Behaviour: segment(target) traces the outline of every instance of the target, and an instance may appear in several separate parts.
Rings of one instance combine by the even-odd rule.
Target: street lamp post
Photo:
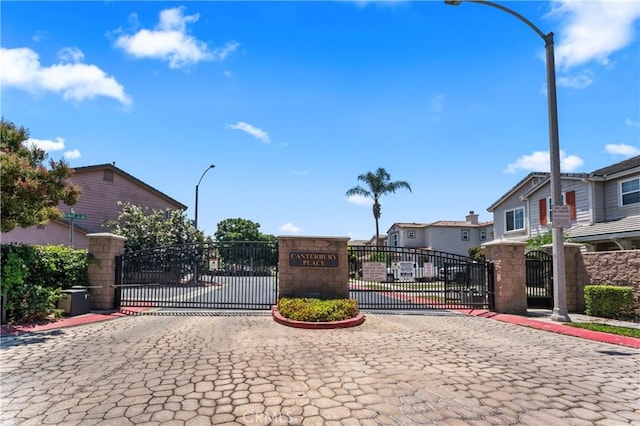
[[[195,187],[195,210],[194,225],[197,231],[198,227],[198,198],[199,186],[203,178],[208,171],[216,167],[212,163],[202,174],[198,182]]]
[[[499,9],[517,18],[526,24],[538,34],[545,41],[548,111],[550,158],[550,180],[552,200],[552,205],[559,206],[563,204],[561,196],[561,181],[559,140],[556,87],[554,49],[554,36],[553,32],[545,34],[526,18],[514,11],[496,3],[482,0],[464,0],[473,3],[478,3]],[[554,307],[551,319],[558,322],[571,322],[567,311],[565,261],[563,239],[563,227],[559,224],[554,224],[552,228],[552,240],[554,295]],[[445,0],[446,4],[458,6],[463,0]]]

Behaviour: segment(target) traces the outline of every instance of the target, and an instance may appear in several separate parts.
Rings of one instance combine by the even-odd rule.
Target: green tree
[[[27,227],[44,223],[61,218],[62,214],[57,205],[61,202],[70,205],[75,204],[80,193],[79,187],[69,183],[68,178],[72,176],[73,172],[63,160],[57,162],[50,159],[47,169],[43,164],[48,157],[45,151],[25,142],[29,139],[29,132],[23,127],[17,127],[12,123],[2,118],[0,122],[0,169],[2,170],[1,193],[2,200],[0,212],[1,232],[8,232],[17,227]]]
[[[217,224],[217,230],[215,233],[215,237],[217,241],[227,242],[230,241],[262,241],[271,242],[275,241],[275,236],[268,234],[264,234],[259,231],[260,224],[247,219],[237,218],[229,218],[224,220],[223,220]]]
[[[379,201],[381,196],[391,193],[395,193],[398,189],[403,188],[408,189],[411,193],[411,186],[405,181],[392,181],[389,173],[383,168],[378,168],[375,173],[369,172],[359,175],[357,179],[365,184],[367,188],[358,185],[350,189],[346,192],[346,196],[361,196],[373,199],[373,215],[375,220],[376,234],[376,246],[379,246],[379,220],[381,216],[381,206]]]
[[[166,246],[202,242],[207,240],[202,231],[197,230],[191,220],[186,217],[184,211],[171,209],[157,210],[129,203],[117,202],[122,207],[116,221],[108,221],[106,225],[115,234],[126,237],[125,248],[126,252],[142,250]]]

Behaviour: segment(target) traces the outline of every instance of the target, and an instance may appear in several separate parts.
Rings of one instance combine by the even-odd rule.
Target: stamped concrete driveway
[[[6,425],[126,425],[130,424],[195,425],[223,424],[384,425],[609,425],[640,424],[640,351],[465,315],[446,313],[421,315],[395,315],[369,314],[365,323],[357,328],[330,330],[307,330],[284,327],[265,315],[225,316],[201,315],[140,315],[65,329],[2,338],[1,424]]]

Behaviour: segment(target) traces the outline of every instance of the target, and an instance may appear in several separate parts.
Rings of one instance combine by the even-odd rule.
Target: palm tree
[[[411,192],[411,186],[405,181],[390,181],[390,174],[383,168],[378,168],[375,173],[369,172],[358,176],[358,180],[365,183],[367,187],[366,189],[359,185],[355,186],[346,192],[346,196],[349,197],[357,195],[373,199],[373,215],[375,220],[376,232],[376,247],[379,247],[379,219],[381,215],[381,207],[379,200],[381,196],[390,193],[395,193],[396,189],[405,188]]]

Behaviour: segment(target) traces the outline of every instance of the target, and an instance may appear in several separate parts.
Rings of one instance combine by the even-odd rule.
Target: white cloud
[[[362,196],[360,195],[353,195],[348,197],[347,196],[347,201],[350,203],[358,205],[371,205],[373,204],[373,200],[371,198]]]
[[[239,46],[239,42],[231,41],[233,42],[228,42],[224,47],[220,48],[216,48],[213,53],[214,57],[219,60],[222,61],[226,59],[229,55],[236,51]]]
[[[279,230],[280,231],[287,234],[299,234],[302,230],[302,228],[295,226],[293,223],[289,222],[280,227]]]
[[[53,140],[44,140],[33,138],[29,138],[26,142],[27,145],[34,146],[43,150],[47,152],[64,150],[65,144],[65,138],[58,137]],[[77,159],[81,157],[80,151],[76,149],[67,151],[63,153],[64,158],[68,160]]]
[[[152,58],[167,61],[171,69],[179,68],[195,64],[201,61],[214,59],[222,61],[239,47],[239,42],[229,42],[223,47],[215,49],[213,53],[209,52],[207,44],[187,33],[187,25],[199,21],[199,14],[184,15],[184,6],[162,10],[159,15],[159,21],[155,29],[142,29],[131,35],[120,35],[115,42],[115,46],[122,49],[131,56],[138,58]]]
[[[581,75],[558,77],[557,80],[557,87],[564,87],[574,89],[583,89],[591,85],[593,81],[593,73],[589,70],[584,70]],[[545,91],[546,93],[546,86]]]
[[[291,173],[292,174],[296,176],[306,176],[310,174],[308,171],[302,171],[292,170]]]
[[[616,155],[620,155],[624,156],[629,157],[640,155],[640,148],[636,146],[629,145],[623,144],[605,144],[605,152]]]
[[[65,139],[58,137],[53,140],[43,140],[32,138],[28,139],[26,142],[28,145],[35,146],[47,152],[63,150],[65,145]]]
[[[628,117],[625,121],[626,126],[629,127],[640,127],[640,122],[635,122],[629,118]]]
[[[79,150],[75,149],[76,150],[71,150],[64,153],[64,155],[65,159],[70,160],[77,159],[81,157],[81,154]]]
[[[640,9],[636,0],[603,0],[593,1],[561,0],[552,3],[552,9],[549,15],[560,18],[562,27],[556,40],[555,53],[556,65],[566,69],[595,61],[605,66],[611,65],[609,57],[612,53],[625,47],[634,41],[634,33],[636,29],[636,20],[640,19]]]
[[[271,141],[269,135],[265,131],[245,122],[237,122],[237,123],[229,126],[231,129],[240,130],[266,143],[270,143]]]
[[[65,47],[58,52],[58,56],[61,62],[81,63],[84,58],[84,53],[80,49],[72,47]]]
[[[535,171],[540,172],[549,172],[550,168],[550,155],[548,151],[536,151],[529,155],[524,155],[518,158],[515,162],[508,165],[504,172],[507,173],[515,173],[519,170]],[[584,162],[581,158],[573,155],[566,155],[565,151],[560,151],[560,163],[561,172],[572,172],[578,169]]]
[[[82,60],[83,55],[80,50],[73,48],[64,48],[59,55],[66,60],[46,68],[40,64],[38,54],[29,48],[22,48],[10,49],[0,48],[0,61],[3,65],[0,74],[0,84],[21,89],[32,92],[47,91],[62,94],[64,100],[72,99],[80,101],[101,96],[113,98],[126,105],[130,104],[131,100],[125,93],[123,86],[96,66],[77,62],[71,63],[65,63],[67,59]]]

